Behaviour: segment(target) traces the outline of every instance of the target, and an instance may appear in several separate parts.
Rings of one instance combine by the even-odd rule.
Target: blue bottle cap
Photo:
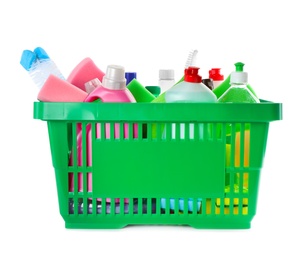
[[[24,50],[22,53],[22,54],[21,58],[20,63],[24,68],[25,70],[29,71],[33,64],[36,62],[37,58],[35,53],[29,50]]]
[[[44,49],[40,47],[38,47],[34,49],[34,53],[35,53],[38,59],[50,59],[48,55]]]
[[[136,72],[125,72],[126,84],[127,86],[131,81],[132,80],[135,78],[136,80],[137,76]]]

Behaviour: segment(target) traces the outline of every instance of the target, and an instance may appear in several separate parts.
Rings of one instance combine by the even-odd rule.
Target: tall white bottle
[[[169,89],[175,84],[174,71],[173,69],[160,69],[159,72],[159,77],[158,84],[161,90],[161,93],[163,93]]]

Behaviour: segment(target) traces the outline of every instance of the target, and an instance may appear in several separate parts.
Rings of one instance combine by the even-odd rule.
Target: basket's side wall
[[[71,146],[70,141],[69,143],[70,137],[70,125],[63,121],[48,121],[48,128],[50,145],[52,158],[52,162],[55,170],[57,189],[59,204],[60,212],[64,219],[68,216],[68,180],[67,176],[68,172],[68,159],[70,151],[69,147]]]
[[[250,209],[252,214],[256,214],[257,202],[259,186],[261,168],[262,168],[265,155],[267,139],[269,126],[269,123],[251,123],[250,156],[250,169],[251,167],[250,173],[251,175],[249,179],[250,183],[249,186],[256,187],[248,192],[250,192],[249,196],[255,202],[251,205]]]

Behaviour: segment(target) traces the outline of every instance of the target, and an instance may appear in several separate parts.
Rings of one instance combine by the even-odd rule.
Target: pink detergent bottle
[[[100,85],[95,88],[86,98],[83,102],[93,102],[97,101],[102,102],[127,102],[136,103],[135,99],[131,93],[126,87],[125,71],[123,66],[115,65],[109,65]],[[86,144],[87,166],[92,166],[91,125],[88,125],[86,129]],[[78,127],[77,140],[78,166],[82,166],[83,161],[82,154],[83,156],[82,138],[82,134],[81,127],[82,126]],[[96,127],[96,133],[98,137],[107,139],[111,138],[110,135],[110,124],[105,123],[105,136],[103,137],[100,136],[100,124],[98,123]],[[120,127],[119,123],[114,123],[114,139],[120,139]],[[90,192],[92,191],[92,174],[88,172],[87,179],[87,191]],[[78,191],[83,191],[83,185],[82,174],[79,174],[78,181]],[[128,125],[124,123],[124,134],[122,138],[128,138],[129,136]],[[137,139],[138,133],[137,124],[133,124],[133,137]],[[69,190],[73,192],[73,177],[69,181]],[[120,200],[116,199],[116,203]],[[72,155],[71,158],[71,165],[72,163]]]

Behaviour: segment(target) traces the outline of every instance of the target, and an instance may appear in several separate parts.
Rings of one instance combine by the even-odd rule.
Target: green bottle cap
[[[156,97],[158,97],[161,91],[160,87],[158,86],[146,86],[145,88],[150,92]]]
[[[243,72],[243,68],[245,64],[241,62],[237,62],[236,64],[235,62],[236,72]]]

